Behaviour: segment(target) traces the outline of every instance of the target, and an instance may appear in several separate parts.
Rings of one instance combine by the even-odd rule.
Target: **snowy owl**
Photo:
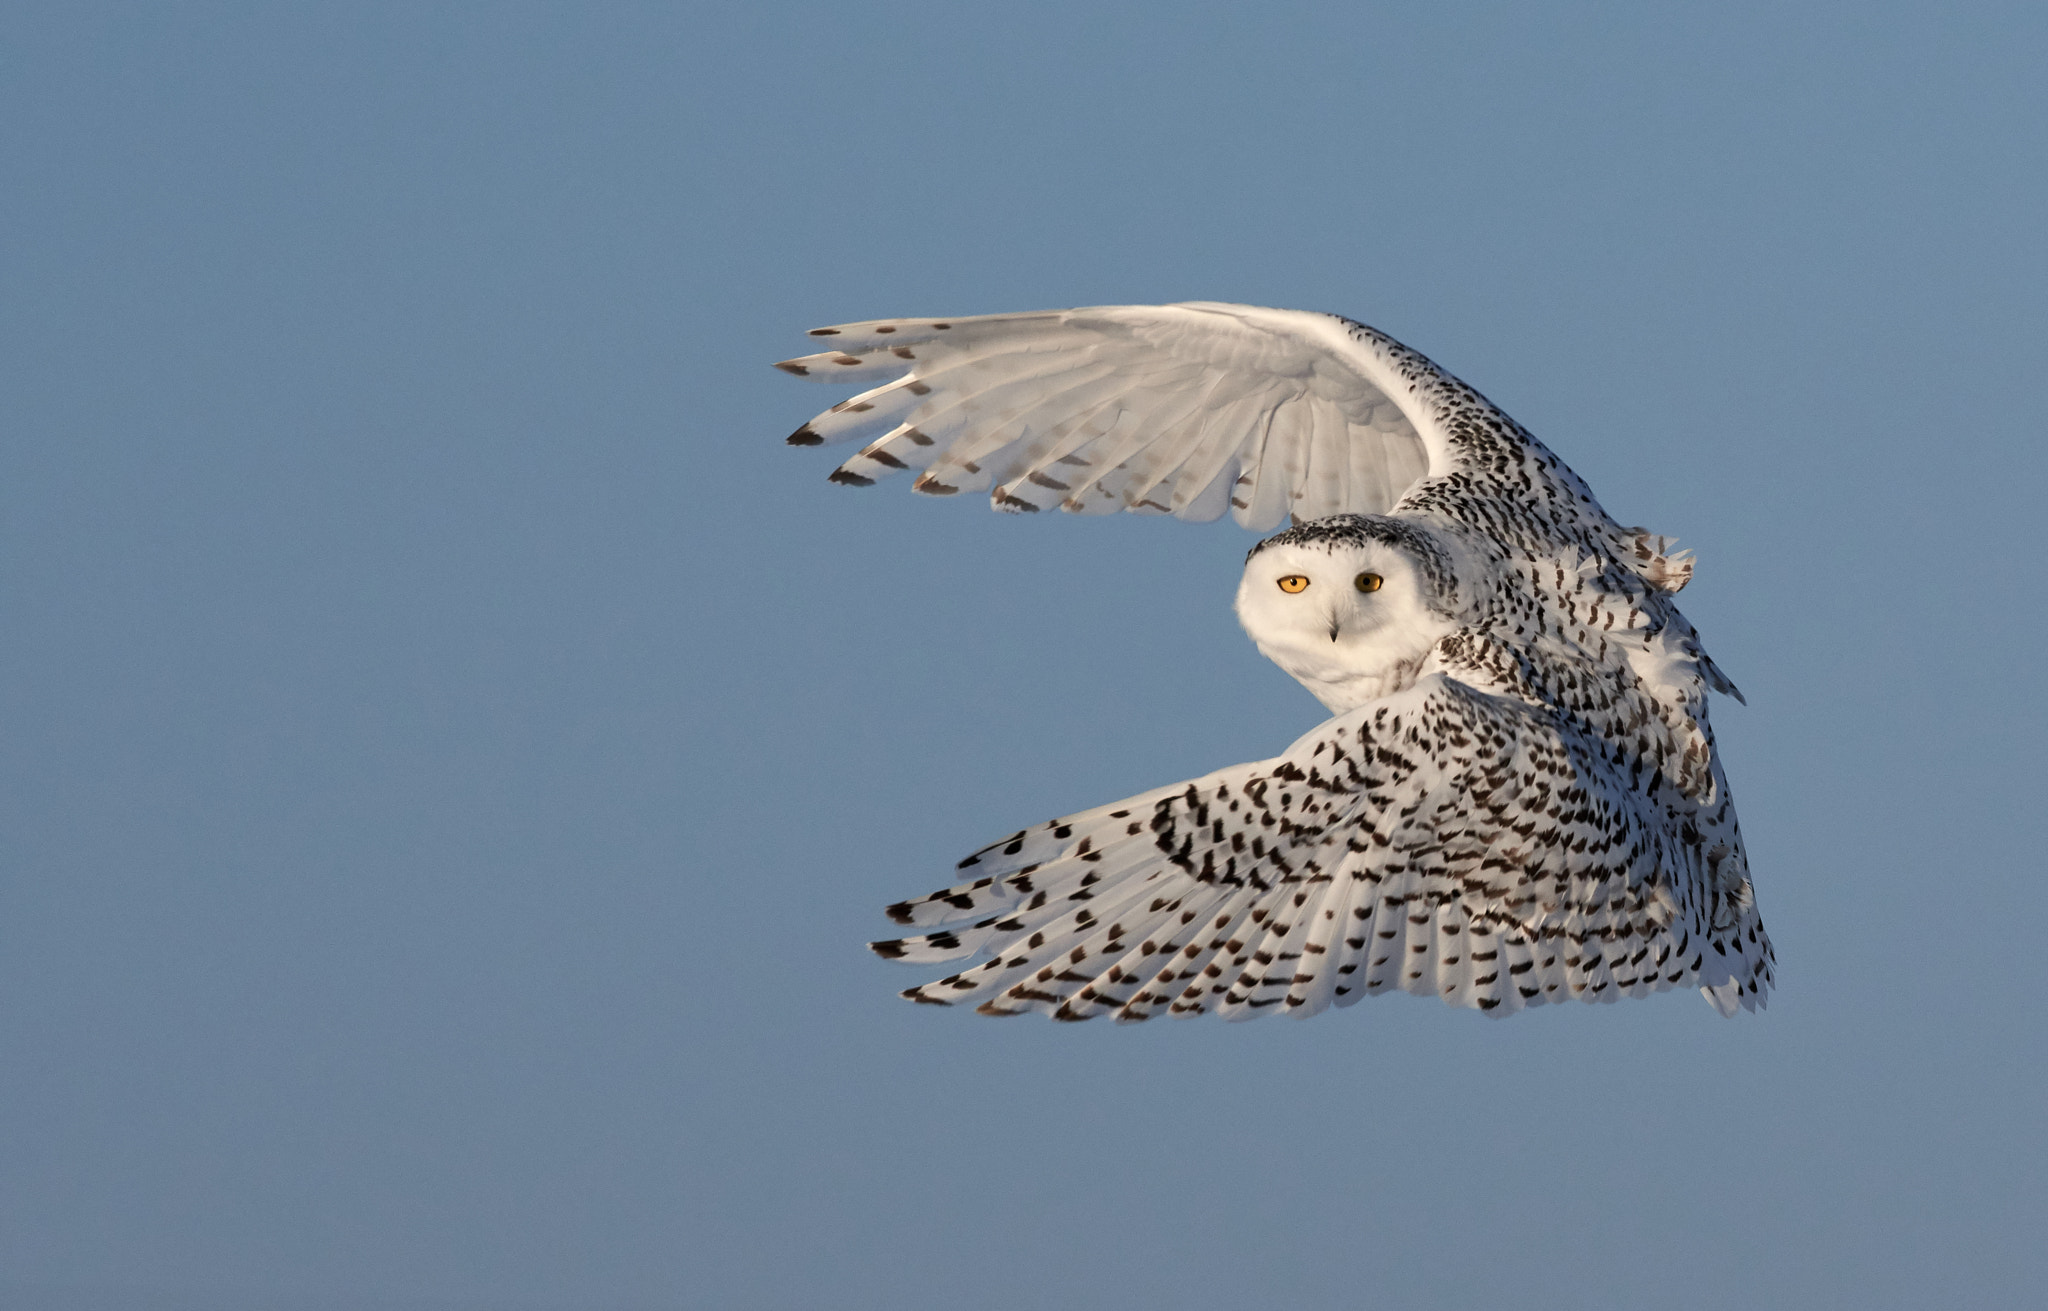
[[[1672,601],[1693,567],[1665,536],[1616,525],[1570,468],[1474,390],[1385,334],[1336,315],[1201,302],[942,319],[892,319],[813,330],[834,348],[776,366],[805,378],[877,384],[809,421],[787,440],[798,447],[869,438],[830,478],[857,487],[909,470],[919,493],[989,492],[996,510],[1151,513],[1279,531],[1250,549],[1235,608],[1250,639],[1334,713],[1282,753],[1018,831],[959,862],[966,881],[886,910],[919,934],[870,944],[892,960],[979,962],[902,994],[919,1002],[1073,1019],[1310,1014],[1393,989],[1501,1015],[1555,1000],[1611,1001],[1689,984],[1724,1015],[1763,1006],[1774,977],[1733,807],[1707,720],[1707,690],[1739,697]]]

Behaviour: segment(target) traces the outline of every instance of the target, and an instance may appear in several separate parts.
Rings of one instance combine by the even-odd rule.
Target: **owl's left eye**
[[[1278,585],[1285,593],[1294,594],[1302,592],[1309,584],[1309,580],[1306,576],[1298,575],[1289,575],[1278,578]]]
[[[1364,572],[1355,577],[1355,586],[1361,593],[1369,593],[1379,590],[1383,583],[1383,577],[1373,572]]]

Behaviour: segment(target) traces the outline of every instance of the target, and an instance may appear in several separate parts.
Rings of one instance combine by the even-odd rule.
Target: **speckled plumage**
[[[1502,1014],[1566,997],[1601,1001],[1696,985],[1722,1013],[1762,1007],[1772,982],[1772,952],[1755,907],[1740,835],[1707,720],[1706,691],[1737,695],[1671,600],[1692,569],[1663,536],[1617,525],[1564,463],[1476,392],[1381,332],[1335,316],[1203,303],[944,320],[890,320],[816,330],[840,349],[780,365],[793,374],[884,380],[796,431],[793,445],[874,437],[832,477],[857,486],[912,468],[924,493],[987,490],[999,510],[1138,511],[1270,527],[1291,513],[1298,522],[1251,549],[1238,610],[1254,640],[1338,713],[1279,755],[1021,831],[961,862],[971,881],[888,908],[892,919],[928,932],[871,945],[881,955],[916,962],[987,958],[904,996],[1002,1014],[1041,1011],[1062,1019],[1315,1012],[1391,989]],[[1300,585],[1300,602],[1270,591],[1278,570]],[[1337,595],[1355,570],[1358,595]]]

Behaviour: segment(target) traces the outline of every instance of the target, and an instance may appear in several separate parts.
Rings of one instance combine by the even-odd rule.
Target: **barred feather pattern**
[[[1600,1001],[1693,985],[1723,1014],[1764,1006],[1775,971],[1707,712],[1708,691],[1741,698],[1674,603],[1694,564],[1667,536],[1617,524],[1559,457],[1469,386],[1382,332],[1338,316],[1203,302],[930,320],[881,320],[817,330],[836,349],[779,365],[792,374],[873,384],[793,433],[796,446],[868,439],[831,477],[857,487],[909,470],[923,494],[987,491],[999,511],[1146,512],[1288,529],[1253,548],[1322,549],[1371,540],[1403,551],[1425,581],[1431,637],[1421,658],[1364,671],[1372,699],[1338,707],[1329,684],[1289,669],[1341,713],[1282,754],[1019,832],[963,861],[971,881],[889,908],[897,923],[931,931],[871,945],[883,956],[914,962],[987,958],[904,996],[1001,1014],[1042,1011],[1063,1019],[1286,1013],[1301,1017],[1389,989],[1427,995],[1499,1015],[1566,998]]]
[[[987,954],[985,963],[903,993],[919,1003],[972,1004],[988,1015],[1039,1011],[1064,1020],[1215,1014],[1245,1020],[1270,1009],[1302,1018],[1391,989],[1502,1015],[1566,998],[1605,1002],[1680,986],[1703,986],[1720,1009],[1759,1007],[1770,984],[1771,950],[1747,898],[1724,899],[1693,847],[1671,841],[1673,813],[1695,809],[1669,787],[1660,799],[1615,774],[1605,745],[1566,718],[1435,674],[1404,693],[1331,720],[1272,760],[1256,762],[1017,833],[961,862],[975,879],[888,909],[897,922],[934,931],[871,945],[882,956],[921,963]]]

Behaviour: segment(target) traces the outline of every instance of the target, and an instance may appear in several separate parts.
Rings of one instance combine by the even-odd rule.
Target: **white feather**
[[[1695,568],[1669,537],[1615,524],[1565,464],[1472,389],[1384,334],[1336,316],[1193,301],[949,319],[875,320],[814,331],[832,349],[781,364],[796,375],[868,387],[797,430],[793,445],[865,441],[831,476],[859,486],[905,471],[927,495],[987,490],[997,510],[1159,514],[1269,528],[1292,515],[1309,521],[1255,547],[1239,588],[1238,616],[1257,645],[1339,713],[1285,753],[1022,831],[962,861],[968,882],[889,909],[919,934],[874,945],[910,962],[987,958],[906,996],[1063,1017],[1312,1013],[1396,989],[1502,1015],[1570,997],[1599,1002],[1691,985],[1723,1013],[1761,1008],[1775,975],[1706,711],[1709,690],[1738,696],[1671,599]]]

